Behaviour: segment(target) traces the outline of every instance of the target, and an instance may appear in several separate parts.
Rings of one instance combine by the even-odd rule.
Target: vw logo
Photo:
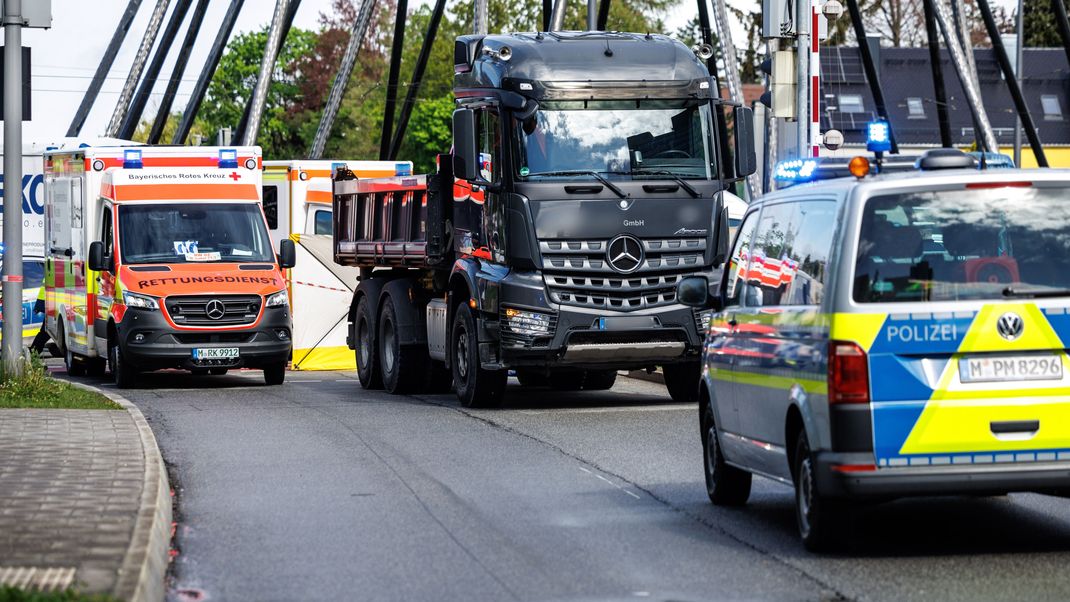
[[[213,320],[218,320],[224,317],[225,313],[225,306],[223,302],[217,299],[213,299],[206,304],[205,309],[207,317]]]
[[[620,235],[611,240],[607,248],[607,262],[611,268],[621,273],[630,273],[638,269],[643,264],[644,254],[642,243],[632,235]]]
[[[1008,312],[1000,316],[997,321],[996,326],[997,332],[1006,340],[1012,341],[1018,338],[1022,333],[1024,329],[1024,323],[1021,317],[1014,313]]]

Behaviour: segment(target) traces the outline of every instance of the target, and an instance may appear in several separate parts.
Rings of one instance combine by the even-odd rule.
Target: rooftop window
[[[862,113],[865,112],[861,94],[841,94],[839,97],[839,111],[845,113]]]
[[[906,101],[908,112],[908,119],[923,119],[926,117],[922,99],[918,97],[908,97]]]
[[[1054,121],[1059,121],[1063,120],[1063,115],[1058,96],[1054,95],[1041,95],[1041,103],[1045,120]]]

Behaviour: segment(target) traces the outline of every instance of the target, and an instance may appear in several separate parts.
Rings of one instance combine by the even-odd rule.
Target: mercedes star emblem
[[[636,238],[630,235],[620,235],[611,240],[607,248],[607,263],[615,270],[621,273],[630,273],[641,267],[643,263],[644,253],[642,243]]]
[[[205,309],[207,317],[213,320],[218,320],[223,318],[225,314],[225,306],[223,302],[217,299],[213,299],[206,304]]]
[[[1017,314],[1009,312],[999,316],[996,324],[997,332],[1006,340],[1012,341],[1018,338],[1022,333],[1024,329],[1024,323],[1021,317]]]

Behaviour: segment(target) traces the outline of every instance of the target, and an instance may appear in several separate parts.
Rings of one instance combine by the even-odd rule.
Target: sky
[[[48,144],[63,138],[68,128],[129,0],[52,0],[53,25],[52,29],[23,29],[23,45],[32,48],[32,121],[23,123],[23,136],[26,143]],[[144,0],[82,131],[83,138],[101,135],[108,124],[155,4],[155,0]],[[211,0],[174,105],[175,111],[184,108],[199,72],[197,67],[204,64],[220,23],[229,4],[229,0]],[[270,22],[275,0],[246,0],[235,27],[235,33],[257,30]],[[331,0],[302,0],[295,19],[295,27],[317,29],[320,13],[330,8]],[[154,116],[174,63],[173,57],[168,57],[145,112],[146,116]],[[678,8],[667,19],[668,30],[672,31],[691,17],[686,11]],[[169,54],[176,56],[186,27],[184,23]],[[186,17],[187,25],[193,11],[192,7]]]

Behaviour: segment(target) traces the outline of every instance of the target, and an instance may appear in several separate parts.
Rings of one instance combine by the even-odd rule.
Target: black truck
[[[341,167],[334,174],[334,253],[337,264],[361,267],[361,279],[351,304],[349,346],[355,348],[360,381],[365,388],[384,387],[392,393],[454,389],[465,406],[488,407],[502,402],[509,371],[514,369],[521,385],[595,390],[612,388],[618,370],[662,368],[669,393],[678,402],[696,399],[707,316],[676,301],[676,283],[686,276],[712,273],[725,262],[728,243],[728,218],[720,193],[755,171],[752,111],[720,99],[712,77],[693,49],[662,35],[588,31],[459,36],[455,43],[455,98],[452,153],[439,155],[436,174],[361,181]]]

